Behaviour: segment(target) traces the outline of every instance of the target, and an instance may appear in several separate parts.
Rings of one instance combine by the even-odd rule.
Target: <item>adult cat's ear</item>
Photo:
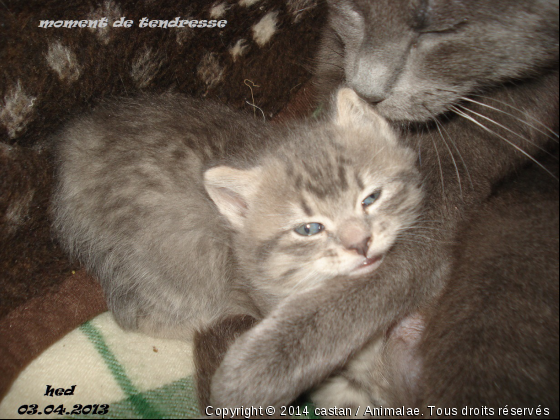
[[[244,225],[247,213],[257,189],[259,182],[261,170],[260,167],[253,168],[246,170],[241,170],[226,166],[217,166],[206,171],[204,175],[204,185],[208,193],[218,208],[222,215],[226,217],[235,228],[240,229]]]
[[[393,132],[386,120],[377,113],[368,103],[363,100],[351,88],[341,88],[336,94],[335,100],[336,102],[336,107],[335,123],[343,127],[356,128],[363,126],[389,133]]]

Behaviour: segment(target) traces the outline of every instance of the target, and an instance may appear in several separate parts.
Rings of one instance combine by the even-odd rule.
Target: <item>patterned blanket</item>
[[[200,417],[193,378],[192,344],[180,341],[157,339],[140,334],[122,331],[107,311],[75,329],[48,349],[22,372],[0,405],[0,418],[25,417],[38,417],[40,412],[45,417],[58,417],[61,412],[72,418],[89,417],[96,413],[110,418],[195,418]]]
[[[0,418],[46,418],[63,416],[67,418],[199,418],[203,415],[199,410],[194,379],[194,368],[191,343],[176,340],[156,339],[142,334],[122,331],[109,313],[105,312],[74,330],[50,347],[21,373],[0,405]],[[298,408],[300,413],[313,411],[311,407],[305,405]],[[216,410],[209,407],[209,414]],[[306,416],[292,418],[316,418]]]

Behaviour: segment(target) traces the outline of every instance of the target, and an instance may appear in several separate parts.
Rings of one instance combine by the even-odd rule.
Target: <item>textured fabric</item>
[[[125,332],[118,327],[109,313],[105,312],[80,326],[48,349],[22,372],[0,405],[0,418],[21,418],[60,417],[58,413],[43,414],[63,404],[67,417],[76,418],[197,418],[201,417],[196,396],[191,343],[174,340],[156,339],[142,334]],[[108,411],[104,416],[89,414],[74,415],[70,414],[76,404],[87,406],[99,405],[98,410],[102,410],[102,404],[108,404]],[[53,389],[61,388],[68,390],[75,385],[73,395],[45,396],[48,384]],[[18,410],[29,412],[33,410],[32,404],[37,404],[37,414],[19,414]]]
[[[0,399],[9,388],[12,382],[26,365],[57,340],[61,338],[85,320],[93,317],[107,309],[104,297],[99,284],[82,270],[71,275],[63,281],[58,290],[29,300],[0,320]]]
[[[43,412],[46,406],[64,404],[66,411],[71,411],[75,404],[110,404],[106,417],[128,418],[155,418],[170,417],[195,418],[200,416],[197,405],[194,386],[191,344],[181,341],[157,339],[140,334],[124,332],[118,327],[109,313],[105,312],[94,319],[85,323],[52,346],[22,372],[0,405],[0,418],[11,418],[18,414],[18,408],[23,405],[38,404],[38,411]],[[68,389],[75,384],[74,395],[54,396],[44,396],[47,386]]]

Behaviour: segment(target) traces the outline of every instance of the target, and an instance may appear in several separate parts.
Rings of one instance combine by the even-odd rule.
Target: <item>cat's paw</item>
[[[370,396],[365,389],[357,386],[344,377],[339,375],[332,377],[316,388],[311,394],[311,400],[324,418],[366,418],[366,408],[371,407],[375,405]]]
[[[332,308],[346,307],[351,308],[351,304],[341,300],[343,296],[337,283],[333,283],[323,294],[314,291],[298,294],[285,300],[254,328],[241,335],[228,350],[222,363],[212,379],[210,400],[216,407],[269,406],[279,407],[293,402],[300,394],[318,384],[334,371],[342,367],[352,353],[364,345],[368,337],[363,327],[350,316],[352,311],[348,310],[342,314]],[[349,294],[350,281],[343,284],[345,293]],[[364,292],[360,282],[356,287],[356,292]],[[355,328],[348,328],[349,318],[352,318]],[[355,301],[352,297],[350,292],[350,300]]]
[[[265,319],[261,323],[238,338],[228,351],[223,361],[212,379],[211,390],[211,402],[215,407],[268,406],[278,406],[287,404],[298,395],[296,386],[298,379],[289,373],[291,353],[288,349],[284,348],[281,342],[282,333],[278,328],[273,319]]]

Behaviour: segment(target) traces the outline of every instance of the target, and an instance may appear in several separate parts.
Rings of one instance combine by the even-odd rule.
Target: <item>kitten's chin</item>
[[[370,273],[374,271],[381,265],[384,255],[382,254],[380,255],[374,256],[370,258],[366,258],[357,266],[349,273],[353,276],[359,276]]]

